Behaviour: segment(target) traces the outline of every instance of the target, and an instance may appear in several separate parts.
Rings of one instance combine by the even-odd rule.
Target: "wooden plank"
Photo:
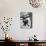
[[[28,43],[24,43],[24,46],[28,46]]]

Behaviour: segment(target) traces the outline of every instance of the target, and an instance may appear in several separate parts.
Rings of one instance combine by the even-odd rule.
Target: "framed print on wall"
[[[20,28],[23,29],[28,29],[32,28],[32,12],[20,12]]]

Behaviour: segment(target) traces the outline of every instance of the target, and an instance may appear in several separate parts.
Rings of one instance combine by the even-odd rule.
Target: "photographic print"
[[[28,29],[32,28],[32,12],[20,12],[20,28],[23,29]]]

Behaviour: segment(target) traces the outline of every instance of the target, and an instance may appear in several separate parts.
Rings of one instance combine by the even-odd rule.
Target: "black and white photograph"
[[[32,28],[32,12],[20,12],[20,28],[23,29],[28,29]]]

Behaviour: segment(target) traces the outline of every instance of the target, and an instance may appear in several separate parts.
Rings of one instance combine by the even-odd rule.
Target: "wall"
[[[45,12],[46,12],[46,6],[43,4],[43,7],[37,8],[36,9],[30,6],[29,1],[28,0],[0,0],[0,17],[6,16],[6,17],[13,17],[13,22],[12,22],[12,25],[10,31],[7,32],[10,33],[14,38],[16,38],[17,40],[26,40],[29,39],[29,37],[32,37],[35,34],[37,35],[37,37],[39,40],[44,40],[45,39],[45,35],[46,33],[45,33],[46,28],[45,28],[46,26],[45,26],[45,22],[46,20],[45,20],[46,13]],[[20,12],[22,11],[22,12],[32,12],[33,14],[32,16],[33,16],[33,26],[32,29],[20,29]],[[2,39],[2,36],[0,36],[0,39]],[[0,35],[2,35],[1,33],[3,32],[1,31]],[[44,34],[45,33],[45,34]]]

